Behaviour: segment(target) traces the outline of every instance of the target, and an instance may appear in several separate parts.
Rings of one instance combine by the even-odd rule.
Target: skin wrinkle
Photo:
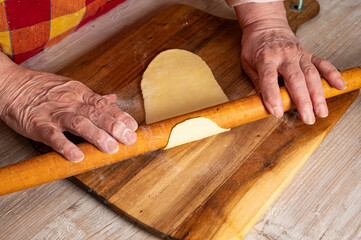
[[[289,53],[293,51],[298,52],[302,50],[299,43],[297,43],[297,39],[293,40],[293,41],[284,36],[281,30],[273,30],[269,33],[262,33],[259,40],[260,43],[258,49],[256,50],[255,59],[253,60],[257,63],[259,62],[263,63],[268,60],[271,56],[275,56],[275,57],[279,56],[279,51],[281,51],[281,56],[289,55]],[[297,50],[292,49],[296,46]],[[291,56],[293,55],[292,53]]]
[[[16,112],[12,114],[13,116],[20,115],[21,122],[28,123],[24,125],[20,130],[22,133],[26,129],[31,127],[29,124],[33,122],[35,123],[44,121],[45,119],[43,115],[38,116],[36,115],[34,116],[29,113],[34,112],[38,114],[42,112],[42,111],[36,109],[42,109],[47,106],[49,106],[49,109],[57,105],[57,102],[45,102],[38,104],[38,99],[45,97],[48,99],[52,98],[49,93],[54,91],[58,87],[62,87],[63,84],[56,86],[57,85],[52,86],[48,89],[43,85],[34,80],[32,75],[20,89],[19,87],[19,91],[22,91],[22,88],[30,89],[30,92],[25,90],[28,95],[37,97],[31,102],[24,102],[22,106],[13,107],[10,103],[9,107],[15,110],[23,108],[25,110],[20,113]],[[19,95],[16,96],[12,103],[16,103],[16,99]],[[59,100],[63,98],[61,93],[58,98]],[[64,91],[63,94],[69,94],[69,92]],[[31,85],[35,88],[29,88],[28,85]],[[48,120],[47,124],[51,123]],[[34,127],[39,128],[39,125]],[[30,120],[25,119],[31,119]],[[69,102],[71,101],[66,101]]]
[[[246,32],[250,31],[253,32],[261,32],[269,30],[277,30],[272,28],[276,27],[280,30],[288,30],[289,28],[288,23],[281,20],[277,18],[270,18],[270,20],[269,18],[265,24],[265,21],[261,19],[257,20],[249,21],[245,21],[245,26],[243,31]]]
[[[242,4],[254,2],[262,3],[269,2],[280,1],[284,1],[282,0],[226,0],[227,4],[231,6],[236,6]]]

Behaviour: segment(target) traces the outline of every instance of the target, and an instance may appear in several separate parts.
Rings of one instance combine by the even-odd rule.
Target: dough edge
[[[225,129],[220,127],[210,119],[203,117],[199,117],[195,118],[189,119],[178,124],[172,129],[167,146],[163,149],[168,149],[174,147],[187,143],[195,141],[215,135],[224,132],[231,130],[229,129]]]

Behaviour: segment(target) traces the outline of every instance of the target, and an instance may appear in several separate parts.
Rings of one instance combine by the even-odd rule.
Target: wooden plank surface
[[[360,217],[360,194],[360,164],[360,107],[360,96],[346,114],[317,150],[301,171],[264,216],[250,232],[245,239],[300,239],[313,239],[323,237],[327,239],[354,239],[359,237],[360,229],[357,221]],[[59,181],[47,185],[0,198],[1,231],[6,239],[49,238],[60,236],[65,238],[126,239],[144,239],[153,238],[125,221],[66,181]],[[361,51],[359,43],[360,29],[354,27],[360,18],[360,4],[354,1],[336,2],[321,1],[321,16],[300,29],[298,36],[307,47],[323,57],[330,58],[334,64],[341,69],[360,65],[359,58]],[[86,52],[89,35],[92,43],[108,34],[123,20],[133,21],[134,19],[158,8],[164,1],[150,1],[144,4],[130,1],[102,18],[94,22],[53,48],[49,49],[27,63],[51,71],[72,59],[80,51]],[[0,142],[3,153],[2,164],[24,159],[34,154],[26,141],[1,125],[1,136],[7,136],[6,141]],[[198,7],[215,12],[225,10],[220,14],[232,14],[231,9],[227,9],[221,1],[197,1]],[[350,34],[338,38],[341,29],[346,32],[350,29]],[[47,192],[51,189],[56,198],[49,198]],[[104,31],[110,31],[96,36],[93,30],[97,33]],[[101,217],[101,223],[97,220]]]

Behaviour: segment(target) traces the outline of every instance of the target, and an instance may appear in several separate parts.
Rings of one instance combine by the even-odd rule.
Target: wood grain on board
[[[294,111],[287,114],[283,120],[270,118],[236,128],[230,132],[173,149],[151,153],[77,176],[73,180],[88,189],[107,203],[116,211],[121,213],[160,236],[195,239],[202,238],[220,238],[244,235],[270,204],[291,178],[303,164],[356,97],[356,92],[329,100],[330,116],[326,119],[318,120],[314,126],[307,126],[301,123]],[[149,62],[161,51],[171,48],[180,48],[192,51],[202,57],[211,68],[216,78],[230,99],[236,99],[250,94],[254,89],[241,70],[239,61],[241,32],[236,22],[217,18],[185,6],[176,6],[161,13],[147,23],[121,33],[58,73],[81,81],[100,94],[117,93],[119,106],[133,115],[141,123],[144,119],[144,113],[139,85],[141,76]],[[307,12],[309,17],[317,15],[318,5],[315,1],[304,1],[314,13]],[[289,17],[298,20],[298,26],[309,18]]]

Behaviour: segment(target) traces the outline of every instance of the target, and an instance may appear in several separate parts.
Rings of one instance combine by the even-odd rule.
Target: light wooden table
[[[355,102],[288,186],[244,239],[361,239],[361,96]],[[82,190],[67,180],[61,180],[23,191],[0,197],[0,239],[151,239],[156,238],[120,217]],[[90,23],[55,46],[46,50],[23,64],[32,68],[51,72],[55,72],[127,25],[165,5],[179,2],[191,5],[220,16],[234,18],[233,10],[224,4],[222,0],[204,0],[200,1],[182,0],[161,0],[135,1],[129,0],[107,14]],[[322,9],[318,17],[302,26],[297,33],[299,39],[310,51],[329,60],[340,69],[344,69],[361,65],[361,2],[352,0],[319,0]],[[0,122],[0,166],[25,159],[37,155],[27,140],[16,134]]]

